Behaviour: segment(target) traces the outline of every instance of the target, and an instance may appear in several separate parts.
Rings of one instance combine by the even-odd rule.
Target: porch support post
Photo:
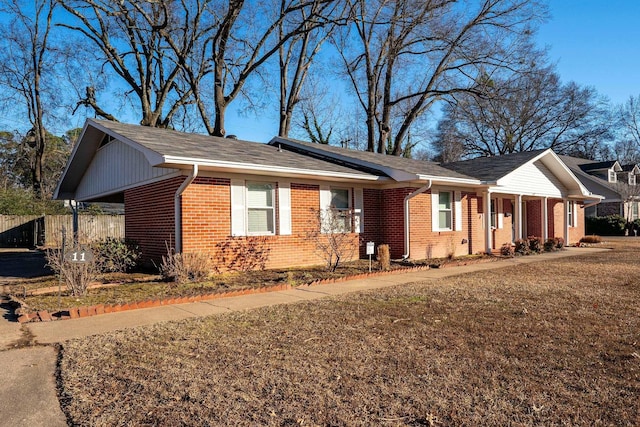
[[[542,219],[543,223],[542,226],[543,238],[545,242],[549,237],[548,216],[548,198],[544,197],[542,203],[543,201],[542,212]]]
[[[516,195],[515,198],[514,210],[515,232],[515,236],[516,240],[522,239],[523,231],[523,226],[522,222],[523,218],[522,213],[522,195]]]
[[[564,223],[563,221],[564,227],[564,236],[565,246],[569,246],[569,216],[568,218],[569,205],[570,201],[566,199],[563,199],[564,211]]]
[[[484,221],[485,241],[486,253],[491,255],[492,251],[492,239],[491,216],[491,203],[490,199],[491,195],[488,191],[483,193],[483,203]]]

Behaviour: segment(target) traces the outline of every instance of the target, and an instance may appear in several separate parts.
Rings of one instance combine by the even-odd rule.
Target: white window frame
[[[608,171],[608,182],[612,183],[616,183],[617,181],[617,175],[615,171],[616,170],[610,169]]]
[[[454,191],[438,191],[437,218],[438,230],[449,231],[453,231],[454,217],[453,219],[454,209]],[[440,194],[448,194],[449,203],[448,204],[449,208],[441,209],[440,206]],[[440,223],[440,214],[443,212],[449,212],[449,224],[444,225]]]
[[[251,236],[270,236],[276,234],[276,226],[277,222],[276,213],[276,194],[275,190],[277,186],[275,182],[247,181],[245,188],[246,193],[245,200],[246,200],[245,217],[246,235]],[[249,193],[251,185],[271,185],[271,196],[272,206],[251,206],[249,200]],[[263,210],[271,212],[271,224],[269,224],[272,231],[250,231],[249,218],[249,213],[251,209],[256,210]]]
[[[575,213],[575,203],[572,201],[568,201],[567,206],[567,220],[569,227],[574,227],[575,225],[574,226],[575,217],[574,219]]]
[[[631,219],[634,220],[638,219],[640,217],[639,214],[639,209],[638,202],[633,201],[631,204]]]
[[[334,191],[347,191],[347,207],[337,207],[332,204],[329,206],[332,212],[344,217],[349,220],[349,224],[345,224],[344,229],[339,231],[340,232],[349,233],[353,232],[353,222],[351,213],[353,208],[352,203],[352,189],[345,187],[330,187],[329,192],[330,201],[334,200],[333,199]]]
[[[636,185],[636,175],[631,172],[630,172],[628,176],[628,184],[634,186]]]

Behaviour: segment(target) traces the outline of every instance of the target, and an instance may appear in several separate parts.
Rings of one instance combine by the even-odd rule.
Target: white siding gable
[[[95,155],[77,188],[76,200],[86,200],[102,194],[119,191],[137,184],[177,172],[177,170],[173,169],[152,167],[147,160],[143,153],[121,142],[116,140],[100,148]]]
[[[562,197],[567,193],[567,189],[553,173],[540,161],[526,164],[499,180],[498,185],[505,193],[512,193],[552,197]]]

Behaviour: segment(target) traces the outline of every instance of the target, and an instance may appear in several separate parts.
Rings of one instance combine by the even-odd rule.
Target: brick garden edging
[[[207,301],[246,295],[287,290],[297,287],[287,284],[256,288],[248,288],[208,294],[195,295],[186,297],[172,297],[140,301],[121,304],[103,304],[70,308],[51,313],[45,310],[34,312],[30,312],[24,309],[21,301],[13,296],[11,298],[14,303],[18,303],[20,307],[15,310],[18,315],[18,322],[22,323],[33,322],[45,322],[86,317],[131,310],[178,304]],[[371,277],[378,277],[393,274],[422,271],[429,270],[430,266],[426,265],[378,272],[364,273],[356,275],[318,280],[310,283],[297,286],[312,286],[343,282]],[[439,267],[445,267],[446,263]]]

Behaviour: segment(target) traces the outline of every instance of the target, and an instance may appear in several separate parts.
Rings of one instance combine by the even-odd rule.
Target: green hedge
[[[618,215],[609,215],[611,216],[597,217],[585,217],[586,225],[586,235],[593,235],[591,234],[599,235],[620,236],[624,235],[624,231],[626,226],[626,219]]]

